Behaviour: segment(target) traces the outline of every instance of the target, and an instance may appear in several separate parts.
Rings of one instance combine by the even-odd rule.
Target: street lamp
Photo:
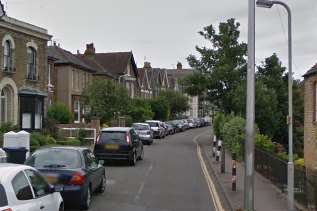
[[[289,112],[287,120],[289,132],[288,149],[289,149],[288,158],[289,158],[288,165],[288,202],[289,210],[294,210],[294,175],[293,152],[293,98],[293,89],[292,91],[293,83],[292,60],[292,17],[291,10],[289,6],[283,2],[279,1],[259,0],[256,3],[258,7],[269,8],[276,4],[282,6],[287,10],[288,16],[288,60],[289,64],[288,71],[288,95]]]

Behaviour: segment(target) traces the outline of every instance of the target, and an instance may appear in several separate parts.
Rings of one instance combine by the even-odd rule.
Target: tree
[[[194,73],[185,77],[179,81],[182,88],[184,92],[191,96],[198,96],[205,92],[208,84],[208,80],[205,74],[195,71]]]
[[[132,99],[130,103],[130,106],[128,114],[131,116],[134,122],[143,122],[147,120],[151,120],[154,116],[154,114],[151,108],[151,105],[149,101],[148,100],[140,99]]]
[[[179,92],[174,91],[170,90],[166,90],[168,91],[162,91],[160,94],[160,98],[164,98],[168,103],[169,104],[170,114],[172,118],[174,118],[179,114],[181,114],[187,111],[189,107],[188,101],[188,97]]]
[[[127,113],[127,107],[129,104],[129,98],[127,90],[123,87],[116,84],[112,81],[108,80],[98,80],[93,83],[84,91],[84,95],[86,100],[87,105],[89,105],[90,109],[89,116],[95,116],[101,118],[102,123],[108,122],[115,117],[119,115],[123,115]]]
[[[71,113],[66,105],[62,103],[58,102],[56,103],[55,103],[48,108],[48,118],[51,119],[55,120],[60,124],[67,124],[71,122],[72,120],[72,113]]]
[[[203,81],[209,81],[206,84],[205,91],[207,91],[210,100],[219,108],[227,113],[236,112],[233,110],[234,106],[232,100],[232,95],[237,86],[239,86],[241,81],[245,80],[246,74],[246,63],[245,56],[246,58],[247,44],[238,41],[240,34],[239,28],[240,24],[236,23],[235,19],[230,19],[226,22],[220,23],[218,33],[212,25],[205,27],[199,34],[203,36],[211,45],[210,48],[196,46],[196,49],[200,55],[200,59],[193,55],[190,55],[187,59],[191,67],[200,72],[206,77]],[[189,80],[189,83],[185,84],[193,90],[203,90],[198,83],[193,83],[194,79],[189,77],[183,81]],[[196,84],[195,88],[190,86]],[[196,77],[201,77],[201,75],[197,75]]]
[[[151,109],[154,113],[154,117],[152,117],[156,120],[159,120],[164,121],[168,120],[170,115],[170,109],[168,101],[165,98],[159,97],[154,99],[153,98],[150,102],[151,106]]]

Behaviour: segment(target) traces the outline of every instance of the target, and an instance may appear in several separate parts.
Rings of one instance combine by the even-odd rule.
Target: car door
[[[137,157],[139,157],[141,154],[141,149],[142,145],[141,147],[141,142],[139,138],[134,130],[131,130],[131,136],[133,141],[133,145],[135,149]]]
[[[30,184],[24,172],[20,170],[20,172],[16,174],[14,178],[12,180],[9,188],[11,189],[12,187],[12,191],[9,190],[8,193],[14,195],[12,198],[12,204],[8,205],[13,208],[14,211],[42,211],[40,208],[40,203],[35,198]]]
[[[40,208],[41,211],[56,211],[58,210],[60,205],[58,199],[57,194],[60,194],[58,193],[51,193],[49,184],[46,181],[39,173],[33,170],[29,169],[24,171],[32,187],[36,202],[37,201],[38,201]]]
[[[92,189],[94,192],[100,183],[102,178],[101,176],[100,176],[98,171],[99,167],[97,160],[93,154],[90,150],[85,150],[84,153],[83,152],[85,158],[87,170],[87,175],[89,178],[89,180],[92,185]]]

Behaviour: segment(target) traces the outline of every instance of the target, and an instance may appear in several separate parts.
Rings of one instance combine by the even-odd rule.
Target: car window
[[[132,127],[136,130],[149,130],[149,127],[146,125],[137,124],[133,124],[133,126]]]
[[[151,126],[149,127],[159,127],[159,124],[156,122],[149,122],[147,123]]]
[[[56,148],[52,149],[48,149],[39,151],[32,155],[26,162],[26,164],[36,168],[80,168],[82,164],[81,165],[81,160],[79,152],[77,150],[69,149]]]
[[[45,195],[49,194],[49,186],[48,184],[40,174],[32,170],[26,170],[25,172],[31,183],[35,196],[36,197],[41,197]]]
[[[126,132],[124,131],[106,131],[108,132],[103,132],[101,133],[100,142],[103,143],[126,143]]]
[[[85,151],[84,153],[87,166],[89,167],[87,168],[96,168],[98,167],[98,163],[97,160],[92,152],[88,151]]]
[[[3,185],[0,184],[0,207],[3,207],[8,205],[7,196],[4,188]]]
[[[19,172],[12,181],[12,185],[16,196],[18,200],[29,200],[33,199],[33,194],[31,188],[27,179],[24,173],[23,172]]]

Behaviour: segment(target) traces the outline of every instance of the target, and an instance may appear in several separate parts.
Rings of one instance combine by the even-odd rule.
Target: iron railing
[[[255,150],[255,170],[269,180],[284,193],[287,192],[287,162],[267,152],[257,148]],[[316,204],[317,202],[317,187],[314,181],[313,176],[308,178],[305,168],[295,167],[294,170],[294,182],[295,200],[300,204],[306,208],[317,208]]]

